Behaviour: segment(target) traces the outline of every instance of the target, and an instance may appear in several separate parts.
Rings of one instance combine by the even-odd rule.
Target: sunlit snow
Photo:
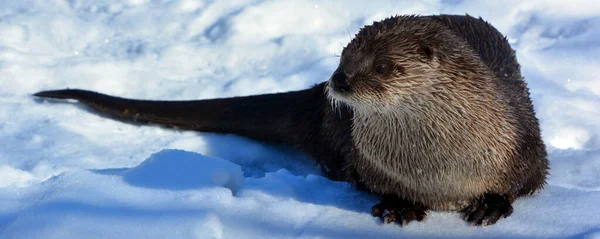
[[[218,1],[170,0],[1,0],[0,5],[0,238],[370,238],[445,237],[462,238],[505,237],[600,238],[600,54],[600,2],[592,0],[513,0],[491,1],[431,0],[412,1],[380,0],[369,1],[257,0]],[[290,149],[231,135],[177,131],[151,126],[128,124],[104,118],[73,102],[58,104],[32,98],[30,94],[42,90],[65,88],[82,88],[129,98],[177,100],[225,97],[302,89],[326,80],[337,66],[342,48],[362,26],[395,14],[438,14],[466,14],[483,17],[508,36],[522,66],[522,73],[529,85],[549,155],[551,169],[547,187],[535,196],[515,201],[513,215],[489,227],[470,227],[455,212],[430,212],[426,221],[405,226],[385,225],[370,215],[370,208],[378,200],[371,195],[355,190],[346,183],[327,180],[309,157]]]

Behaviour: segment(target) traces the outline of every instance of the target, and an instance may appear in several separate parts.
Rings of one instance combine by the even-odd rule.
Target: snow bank
[[[136,167],[128,170],[123,173],[124,179],[127,183],[141,187],[171,189],[177,190],[199,188],[214,186],[221,186],[229,189],[234,193],[243,185],[244,181],[243,173],[240,166],[224,160],[205,157],[198,154],[179,150],[164,150],[154,154]]]

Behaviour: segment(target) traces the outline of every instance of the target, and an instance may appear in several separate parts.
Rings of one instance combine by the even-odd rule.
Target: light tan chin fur
[[[514,153],[514,145],[516,141],[515,124],[507,121],[505,104],[498,102],[493,91],[493,87],[483,87],[474,92],[470,89],[460,89],[462,83],[457,81],[455,92],[438,92],[434,94],[418,94],[419,101],[410,101],[392,108],[379,109],[367,107],[344,98],[340,98],[335,94],[329,95],[333,101],[341,101],[355,109],[351,134],[355,145],[363,159],[359,162],[350,162],[356,169],[369,171],[363,175],[377,175],[378,178],[365,179],[366,182],[390,182],[394,187],[385,189],[371,188],[374,192],[385,194],[394,194],[410,200],[421,202],[435,210],[458,210],[465,206],[468,201],[485,193],[504,192],[507,178],[505,169],[509,169],[508,162]]]

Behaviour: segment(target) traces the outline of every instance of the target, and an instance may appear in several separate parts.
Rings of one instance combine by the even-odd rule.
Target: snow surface
[[[240,0],[230,1],[154,0],[43,0],[1,0],[0,8],[0,238],[296,238],[505,237],[600,238],[600,30],[600,1],[590,0],[549,1],[541,0],[463,1],[459,0],[385,1]],[[394,14],[432,14],[436,13],[470,14],[483,17],[507,35],[517,51],[540,120],[552,167],[547,187],[535,196],[516,201],[513,215],[491,227],[471,227],[460,219],[460,213],[430,211],[428,220],[402,228],[396,225],[384,225],[370,215],[370,208],[377,200],[373,196],[353,190],[348,184],[325,179],[307,156],[287,148],[258,142],[232,135],[176,131],[153,126],[126,124],[101,117],[74,103],[57,104],[34,99],[29,95],[37,91],[69,87],[88,89],[130,98],[183,100],[244,95],[302,89],[327,79],[336,66],[342,47],[361,26]]]

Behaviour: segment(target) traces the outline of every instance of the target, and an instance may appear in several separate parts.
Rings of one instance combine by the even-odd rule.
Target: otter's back
[[[481,18],[477,19],[467,15],[463,16],[441,15],[431,17],[439,21],[465,40],[493,72],[497,81],[497,93],[506,97],[508,109],[507,115],[516,126],[519,139],[516,146],[516,155],[511,164],[516,173],[513,177],[514,181],[522,184],[522,189],[516,195],[527,194],[542,187],[545,182],[548,166],[547,155],[544,144],[541,138],[538,119],[536,117],[527,86],[520,73],[520,68],[513,50],[504,36],[496,29]]]
[[[494,73],[498,77],[508,79],[521,80],[520,67],[515,56],[515,52],[511,47],[506,38],[495,28],[481,18],[477,19],[468,15],[464,16],[452,15],[430,16],[437,19],[464,39],[475,51],[479,55],[483,61]]]

